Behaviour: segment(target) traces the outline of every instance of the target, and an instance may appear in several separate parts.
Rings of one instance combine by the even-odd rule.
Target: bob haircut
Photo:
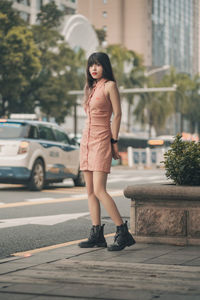
[[[114,77],[110,60],[107,54],[102,52],[96,52],[92,54],[91,54],[88,60],[86,72],[87,79],[86,86],[90,89],[95,81],[91,75],[89,71],[89,69],[92,65],[96,64],[100,64],[101,65],[103,69],[103,73],[102,77],[108,80],[116,82]]]

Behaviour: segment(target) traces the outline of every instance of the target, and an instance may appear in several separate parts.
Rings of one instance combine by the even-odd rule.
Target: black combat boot
[[[117,227],[116,233],[114,239],[114,243],[108,247],[108,251],[118,251],[123,250],[127,245],[128,247],[136,243],[134,239],[130,233],[129,233],[127,225],[127,220],[125,223]]]
[[[90,233],[90,235],[87,241],[82,241],[84,242],[79,243],[79,247],[84,248],[102,247],[107,247],[107,245],[106,241],[104,237],[104,226],[105,224],[102,225],[92,226]]]

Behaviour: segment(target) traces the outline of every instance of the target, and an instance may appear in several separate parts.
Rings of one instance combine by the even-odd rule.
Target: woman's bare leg
[[[95,195],[94,193],[93,182],[93,172],[89,171],[84,171],[84,176],[86,184],[87,191],[88,197],[88,204],[91,217],[92,223],[92,225],[100,225],[101,223],[101,216],[100,205],[99,201]]]
[[[106,189],[107,177],[107,173],[103,172],[93,172],[93,185],[94,193],[99,200],[104,206],[109,215],[117,227],[118,226],[119,226],[124,223],[122,219],[115,203],[111,196],[107,193]]]

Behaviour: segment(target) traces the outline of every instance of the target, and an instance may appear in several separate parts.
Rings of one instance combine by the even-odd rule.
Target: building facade
[[[169,0],[165,1],[157,0],[153,0],[152,3],[152,65],[173,65],[179,72],[193,74],[198,73],[199,57],[199,32],[198,28],[199,24],[199,1],[193,0]]]
[[[77,12],[84,15],[97,29],[104,29],[107,34],[107,44],[122,44],[127,48],[135,51],[143,55],[145,65],[155,67],[165,65],[171,65],[175,67],[178,72],[183,72],[191,74],[197,74],[200,70],[200,61],[199,63],[200,49],[199,27],[200,19],[200,10],[199,0],[78,0],[77,5]]]
[[[59,9],[65,11],[65,15],[59,29],[61,34],[63,35],[65,40],[69,45],[75,51],[79,48],[84,49],[87,57],[98,48],[99,44],[97,36],[95,31],[87,19],[82,15],[76,14],[77,6],[77,0],[55,0],[54,1]],[[37,23],[37,15],[40,11],[41,7],[53,1],[53,0],[12,0],[14,8],[19,11],[19,15],[27,22],[32,25]]]
[[[31,24],[33,24],[37,23],[37,15],[39,12],[41,8],[41,6],[46,4],[50,2],[52,2],[52,0],[12,0],[13,3],[14,1],[13,7],[18,10],[21,17],[26,21]],[[53,1],[57,4],[59,9],[64,10],[65,10],[68,15],[71,15],[76,13],[76,9],[77,5],[76,0],[55,0]]]

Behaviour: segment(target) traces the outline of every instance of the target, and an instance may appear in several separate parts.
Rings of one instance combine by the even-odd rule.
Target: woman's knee
[[[88,192],[88,197],[93,198],[91,197],[96,197],[96,196],[93,190]]]
[[[95,187],[94,188],[94,193],[99,200],[101,201],[103,196],[104,196],[106,192],[104,188],[102,187],[97,187],[99,186]]]

